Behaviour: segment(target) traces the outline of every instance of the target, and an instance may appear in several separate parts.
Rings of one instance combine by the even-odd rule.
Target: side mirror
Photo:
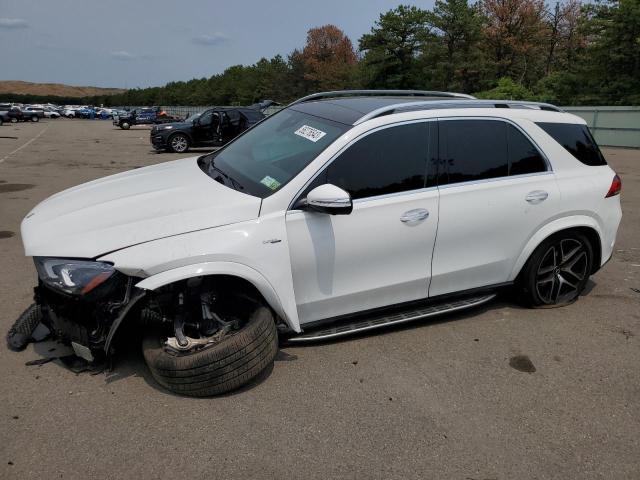
[[[347,215],[351,213],[353,209],[353,204],[349,193],[334,185],[330,184],[325,184],[317,187],[310,191],[307,196],[306,201],[303,208],[320,213],[325,213],[333,215]]]

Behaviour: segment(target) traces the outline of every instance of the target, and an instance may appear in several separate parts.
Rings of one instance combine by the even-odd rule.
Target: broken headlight
[[[35,257],[34,260],[40,280],[49,287],[71,294],[80,295],[84,295],[99,286],[111,277],[116,272],[112,265],[102,262],[56,258],[42,257]]]

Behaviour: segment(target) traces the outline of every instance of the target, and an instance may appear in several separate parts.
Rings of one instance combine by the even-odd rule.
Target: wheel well
[[[166,295],[171,295],[171,290],[192,288],[203,291],[214,287],[222,292],[232,292],[246,298],[248,302],[259,302],[271,310],[278,323],[279,318],[257,287],[247,280],[237,276],[221,274],[216,274],[198,277],[194,277],[170,283],[150,292],[135,305],[118,324],[113,324],[114,332],[112,345],[127,341],[127,338],[140,336],[140,329],[145,327],[142,313],[149,301],[155,297]]]
[[[178,132],[173,132],[167,137],[167,141],[169,141],[175,136],[180,134],[186,137],[189,143],[193,143],[192,142],[191,136],[187,133],[182,131],[176,131]]]
[[[591,227],[583,226],[578,227],[573,227],[560,230],[554,232],[543,239],[530,254],[529,259],[533,254],[538,246],[552,236],[568,232],[574,232],[583,234],[589,242],[592,248],[594,256],[594,260],[590,274],[592,274],[598,271],[601,264],[602,250],[600,238],[598,232]],[[521,274],[524,270],[529,260],[528,258],[521,268],[516,279],[517,282]]]

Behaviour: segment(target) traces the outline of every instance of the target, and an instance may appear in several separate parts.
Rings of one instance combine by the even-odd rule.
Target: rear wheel
[[[561,232],[548,238],[533,252],[522,273],[521,282],[521,298],[523,302],[532,307],[545,307],[566,305],[575,301],[584,289],[591,273],[593,262],[593,249],[589,240],[583,234],[576,232]]]
[[[120,124],[120,128],[124,130],[128,130],[130,127],[130,123],[125,121]]]
[[[39,117],[36,115],[32,116],[30,117],[32,118],[30,118],[32,122],[39,122]]]
[[[189,147],[189,140],[187,136],[180,133],[176,133],[169,138],[169,145],[172,152],[179,153],[184,153],[188,151]]]
[[[169,337],[157,330],[146,335],[143,340],[143,352],[145,360],[155,380],[166,389],[178,394],[201,397],[221,394],[238,388],[247,383],[272,364],[277,353],[278,347],[277,331],[272,313],[268,308],[256,304],[249,315],[245,324],[236,330],[226,330],[219,339],[209,341],[206,336],[195,338],[186,337],[187,344],[181,348],[177,338]],[[221,334],[217,333],[208,339]]]
[[[17,117],[12,117],[10,121],[12,122],[10,123],[17,123],[18,121]]]

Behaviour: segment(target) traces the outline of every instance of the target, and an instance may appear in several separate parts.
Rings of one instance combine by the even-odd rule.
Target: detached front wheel
[[[255,378],[273,362],[278,350],[278,342],[276,326],[271,311],[263,306],[257,306],[250,315],[248,321],[238,330],[226,335],[217,342],[202,346],[195,346],[192,350],[180,351],[170,347],[173,340],[157,332],[146,335],[143,341],[143,353],[147,364],[155,380],[165,388],[177,394],[201,397],[217,395],[237,389]]]

